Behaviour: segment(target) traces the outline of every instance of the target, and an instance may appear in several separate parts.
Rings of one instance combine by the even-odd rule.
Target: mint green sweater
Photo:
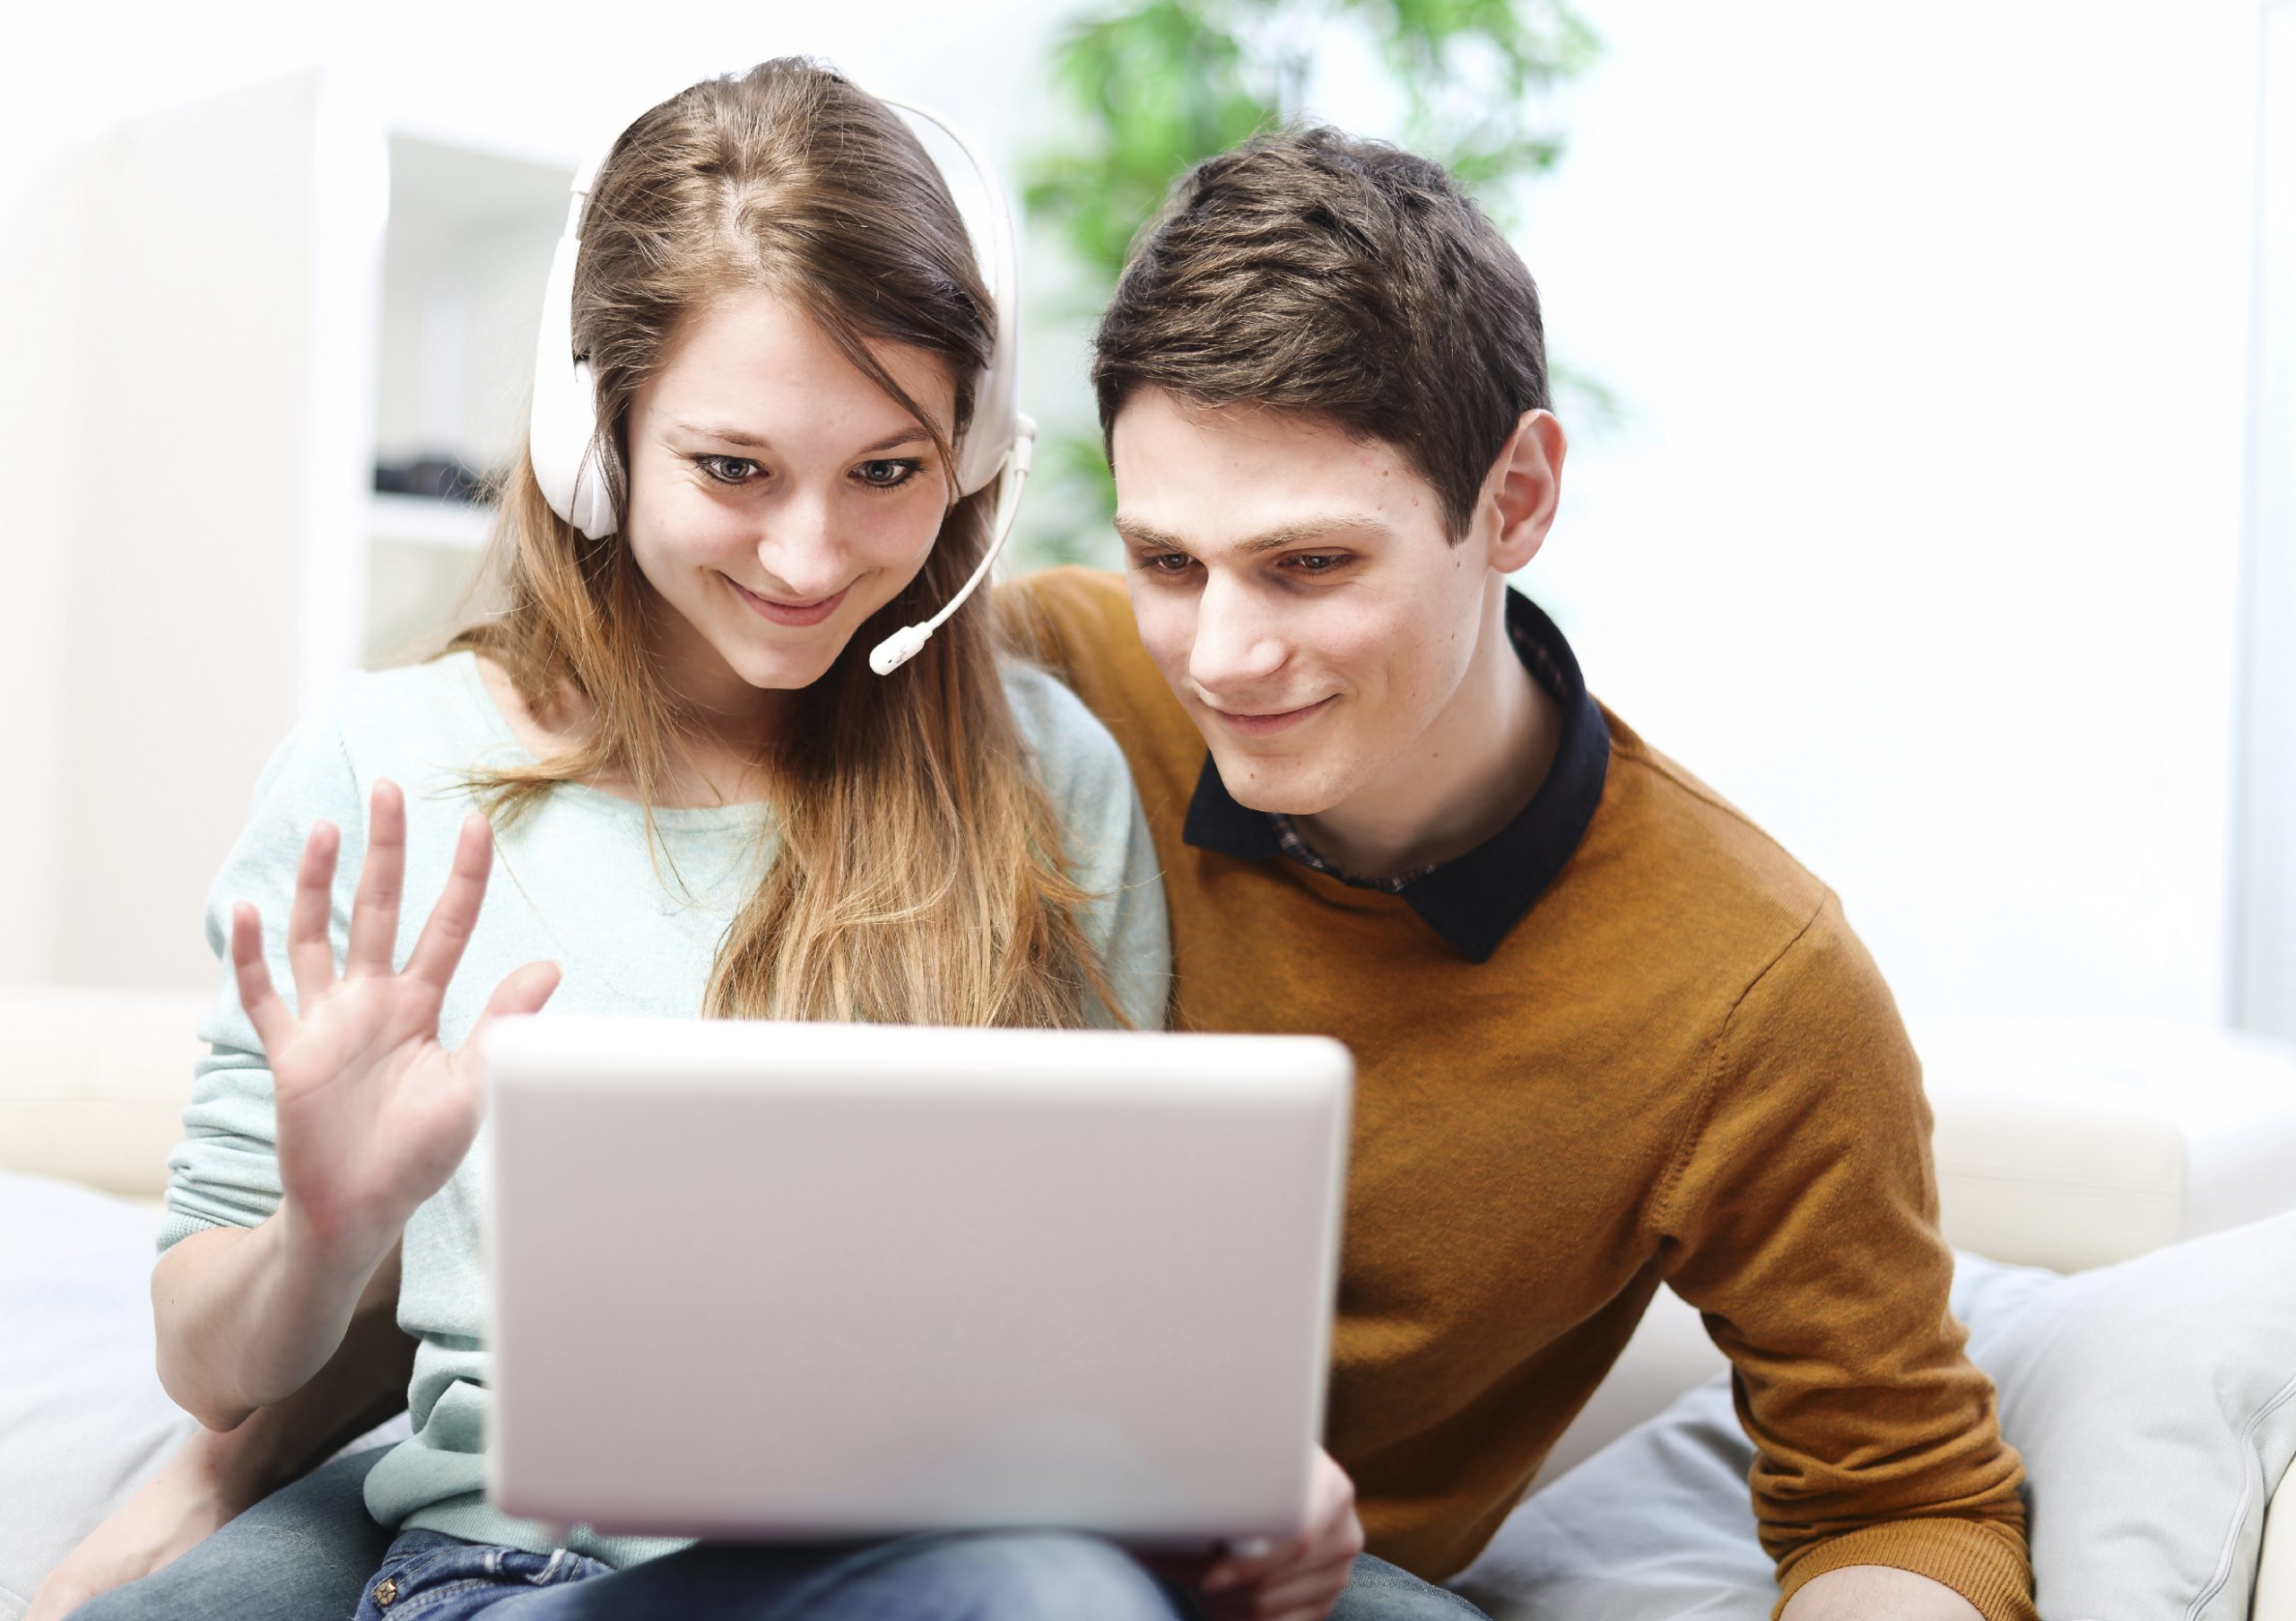
[[[217,1003],[198,1033],[213,1049],[200,1062],[172,1172],[162,1249],[207,1225],[255,1225],[280,1202],[272,1078],[227,961],[230,908],[242,899],[261,909],[272,977],[292,1004],[283,935],[300,851],[313,822],[325,817],[343,830],[332,919],[337,961],[344,955],[372,784],[387,776],[406,792],[408,838],[398,955],[403,962],[443,886],[459,823],[473,806],[458,774],[481,763],[531,762],[485,688],[473,655],[465,652],[410,667],[353,676],[282,745],[259,780],[249,820],[209,893],[207,937],[224,964]],[[564,976],[546,1012],[696,1016],[721,934],[773,856],[770,807],[755,805],[655,812],[659,851],[648,848],[639,806],[594,789],[567,786],[500,835],[484,908],[440,1016],[440,1040],[458,1046],[503,974],[538,957],[558,962]],[[443,1189],[415,1211],[405,1230],[398,1321],[419,1342],[409,1399],[413,1433],[369,1475],[367,1505],[380,1523],[541,1550],[554,1545],[540,1527],[497,1513],[483,1500],[482,1468],[488,1398],[480,1222],[487,1205],[483,1126],[479,1143]],[[1006,693],[1065,830],[1068,871],[1095,899],[1079,920],[1106,963],[1122,1015],[1138,1027],[1163,1024],[1170,957],[1168,925],[1153,848],[1122,754],[1065,687],[1038,670],[1015,665],[1005,669]],[[599,1536],[578,1527],[566,1546],[613,1564],[629,1564],[679,1545]]]

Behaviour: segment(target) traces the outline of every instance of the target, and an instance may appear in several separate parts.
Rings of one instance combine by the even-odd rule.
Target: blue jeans
[[[364,1476],[382,1454],[379,1449],[331,1463],[253,1507],[173,1564],[148,1577],[94,1599],[74,1613],[72,1621],[344,1621],[353,1614],[374,1615],[372,1591],[387,1572],[378,1569],[396,1549],[390,1534],[364,1512]],[[1368,1556],[1358,1560],[1332,1621],[1480,1621],[1482,1613],[1465,1600]],[[542,1591],[568,1585],[573,1564],[604,1571],[594,1562],[566,1555],[548,1582],[534,1583],[526,1575],[549,1571],[550,1556],[504,1551],[500,1565],[515,1584]],[[383,1615],[442,1621],[467,1611],[402,1608],[396,1591]],[[600,1591],[610,1592],[666,1559],[621,1573]],[[1149,1614],[1194,1615],[1192,1602],[1174,1597],[1171,1609]],[[756,1553],[756,1548],[707,1548],[688,1553]],[[863,1616],[873,1612],[839,1608],[834,1614]],[[1063,1539],[1099,1548],[1083,1538]],[[728,1617],[753,1613],[729,1607]]]
[[[402,1532],[361,1599],[357,1621],[1181,1621],[1179,1600],[1122,1549],[1093,1538],[1062,1532],[916,1536],[863,1544],[786,1545],[704,1544],[619,1571],[565,1550],[544,1556],[466,1541],[433,1531]]]
[[[333,1461],[261,1501],[152,1575],[94,1598],[71,1613],[70,1621],[346,1621],[359,1602],[362,1584],[388,1550],[392,1534],[369,1516],[363,1500],[364,1477],[388,1448],[376,1448]]]
[[[354,1621],[1194,1621],[1204,1613],[1189,1595],[1154,1578],[1119,1547],[1091,1537],[1056,1532],[935,1533],[856,1545],[703,1545],[620,1571],[564,1550],[544,1555],[468,1542],[431,1531],[403,1532],[363,1593]],[[1477,1621],[1483,1614],[1465,1600],[1367,1556],[1358,1561],[1332,1621]]]

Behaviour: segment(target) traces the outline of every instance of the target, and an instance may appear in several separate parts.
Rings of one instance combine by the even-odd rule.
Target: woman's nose
[[[781,600],[808,604],[831,596],[849,583],[850,570],[827,502],[817,496],[796,492],[768,511],[756,544],[756,555],[768,581]]]

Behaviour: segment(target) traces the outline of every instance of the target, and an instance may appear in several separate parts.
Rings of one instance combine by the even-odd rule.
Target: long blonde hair
[[[918,576],[864,625],[822,678],[796,694],[761,753],[772,785],[778,852],[722,940],[703,1005],[712,1015],[960,1024],[1077,1025],[1094,995],[1115,1012],[1102,970],[1074,919],[1086,895],[1062,870],[1060,830],[1006,702],[988,602],[961,611],[894,676],[869,672],[866,649],[899,626],[929,616],[968,578],[987,542],[994,487],[952,505]],[[903,344],[938,356],[957,379],[955,434],[961,436],[993,337],[990,301],[958,213],[937,170],[899,117],[830,70],[801,59],[779,59],[683,91],[631,125],[601,168],[589,204],[571,303],[574,337],[596,375],[603,458],[617,513],[628,517],[623,422],[632,396],[661,368],[683,320],[726,292],[765,289],[805,311],[853,363],[928,428],[944,467],[953,469],[952,445],[870,353],[870,341]],[[491,812],[512,821],[561,784],[612,776],[652,807],[691,723],[651,671],[645,632],[648,615],[665,612],[619,534],[593,542],[552,512],[523,457],[503,487],[491,560],[506,609],[449,641],[497,660],[535,713],[548,713],[570,686],[590,711],[584,742],[532,767],[473,774]]]

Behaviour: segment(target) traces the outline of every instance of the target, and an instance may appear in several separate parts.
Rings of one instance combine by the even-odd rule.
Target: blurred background
[[[2159,1018],[2296,1033],[2296,0],[1942,0],[1919,7],[1716,0],[978,0],[963,7],[441,3],[68,7],[30,0],[11,11],[0,58],[0,283],[13,384],[1,392],[0,983],[199,989],[213,981],[201,906],[264,760],[303,706],[349,668],[392,658],[456,611],[486,529],[466,491],[516,446],[540,290],[572,169],[641,108],[695,77],[798,50],[956,117],[996,155],[1024,204],[1025,405],[1048,425],[1021,561],[1113,558],[1083,367],[1089,322],[1132,231],[1178,166],[1275,117],[1309,116],[1408,142],[1468,171],[1540,282],[1570,450],[1562,519],[1519,584],[1566,624],[1598,695],[1762,824],[1835,887],[1912,1015]]]

